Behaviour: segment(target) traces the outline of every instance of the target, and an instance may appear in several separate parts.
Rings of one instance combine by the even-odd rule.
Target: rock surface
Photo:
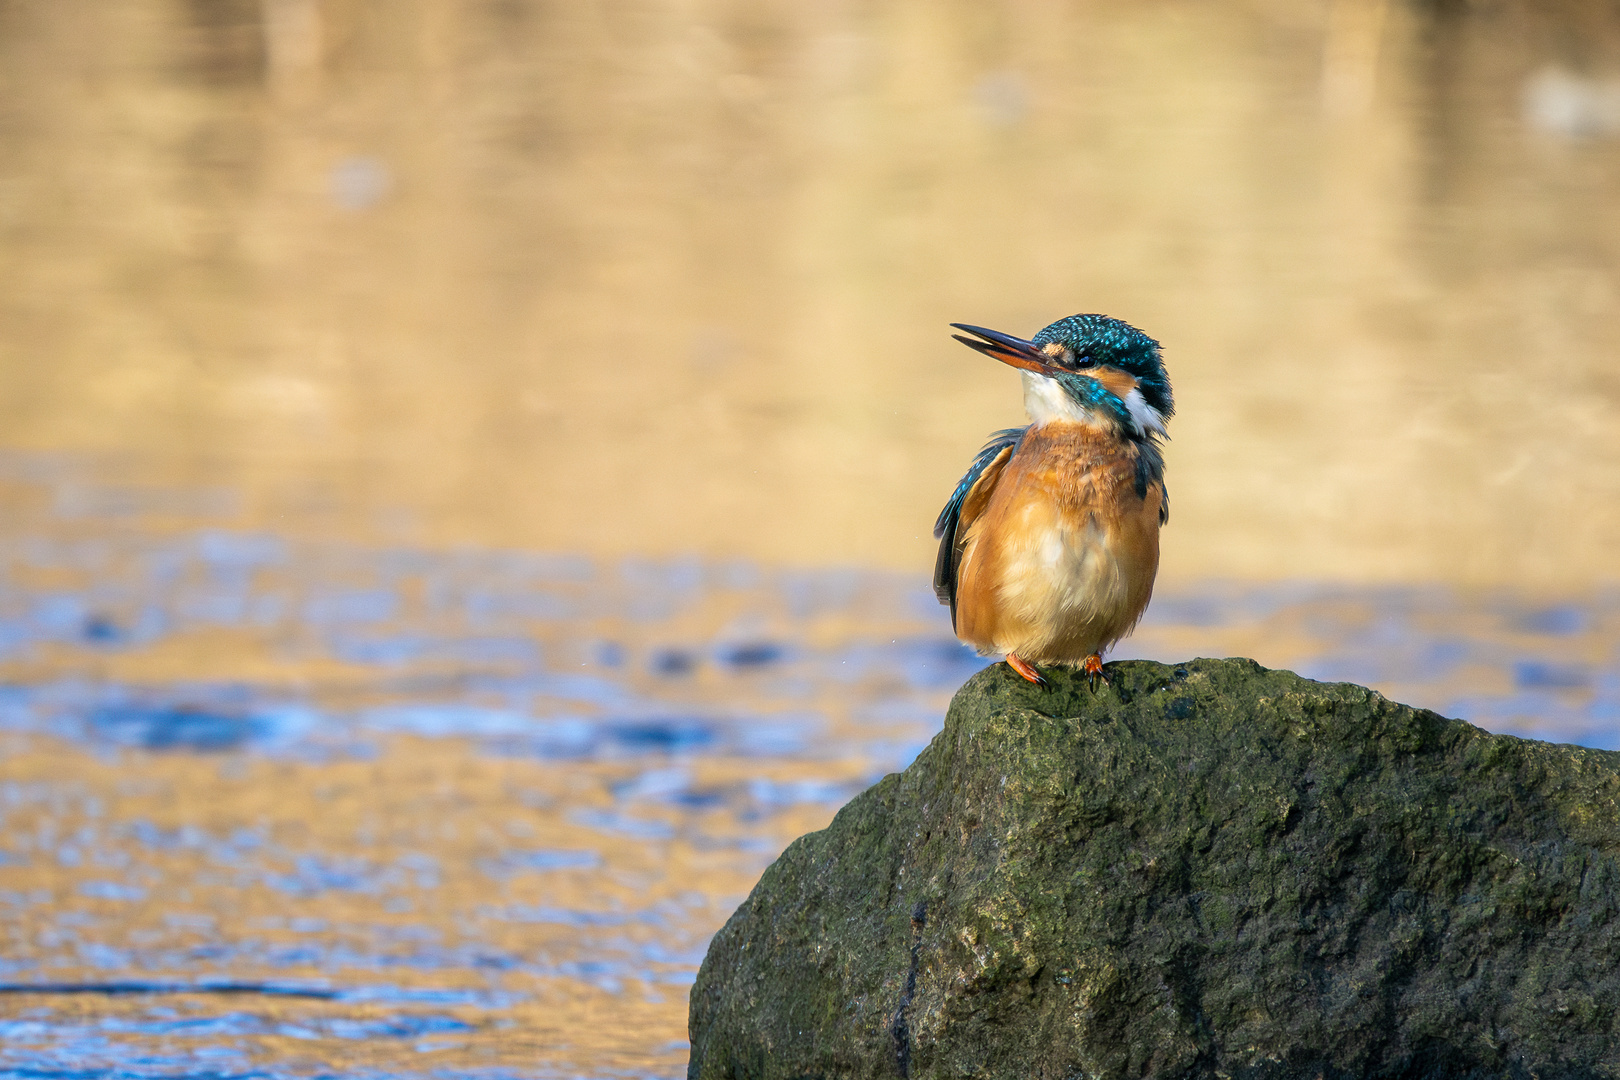
[[[1620,754],[1497,736],[1348,684],[1322,684],[1239,660],[1198,660],[1176,667],[1136,661],[1108,665],[1110,686],[1091,696],[1080,679],[1058,671],[1049,690],[1032,688],[995,664],[959,691],[942,732],[905,773],[889,776],[845,806],[828,828],[791,844],[713,941],[691,996],[691,1078],[923,1077],[1096,1078],[1620,1077]]]

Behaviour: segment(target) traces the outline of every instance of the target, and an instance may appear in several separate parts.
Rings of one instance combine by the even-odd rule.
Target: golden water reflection
[[[0,12],[0,387],[0,440],[16,449],[99,452],[141,482],[229,492],[240,526],[355,538],[613,553],[711,552],[779,563],[926,567],[931,518],[981,436],[1019,416],[1012,378],[946,338],[948,320],[1028,331],[1072,310],[1106,310],[1163,339],[1181,406],[1170,456],[1174,512],[1163,569],[1168,579],[1292,577],[1574,586],[1611,578],[1620,525],[1618,119],[1607,102],[1620,62],[1615,16],[1596,4],[1052,2],[1019,5],[426,2],[377,8],[345,0],[142,1],[106,7],[11,3]]]
[[[0,1001],[1,1066],[56,1065],[79,1077],[158,1066],[162,1076],[204,1064],[283,1077],[328,1072],[335,1065],[367,1075],[420,1075],[419,1070],[500,1069],[507,1076],[675,1075],[683,1067],[687,984],[708,934],[745,895],[761,869],[759,854],[657,833],[657,812],[634,819],[655,834],[621,841],[576,821],[612,804],[611,787],[637,775],[634,766],[557,765],[471,754],[451,742],[405,738],[375,748],[375,759],[307,762],[126,753],[107,761],[53,740],[7,740],[0,787],[9,796],[6,971],[52,987]],[[61,981],[106,983],[110,978],[194,986],[269,984],[291,993],[61,994]],[[773,815],[777,846],[826,821],[815,807]],[[699,782],[726,782],[740,770],[717,762]],[[297,989],[340,987],[330,1000],[300,997]]]

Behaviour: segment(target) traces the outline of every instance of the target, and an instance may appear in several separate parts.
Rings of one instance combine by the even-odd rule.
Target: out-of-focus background
[[[0,1076],[304,1076],[673,1077],[684,1073],[685,995],[708,938],[784,845],[928,741],[954,688],[983,663],[956,645],[926,586],[933,516],[983,436],[1022,415],[1012,373],[949,341],[949,321],[1027,333],[1076,310],[1122,316],[1162,340],[1177,396],[1160,598],[1120,657],[1238,653],[1321,678],[1347,678],[1502,732],[1620,747],[1620,10],[1588,0],[1354,0],[741,3],[517,0],[129,0],[112,6],[0,1],[0,906]]]

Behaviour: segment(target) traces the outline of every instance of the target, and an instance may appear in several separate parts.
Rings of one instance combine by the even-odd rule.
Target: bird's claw
[[[1104,674],[1100,654],[1093,653],[1085,658],[1082,669],[1087,679],[1088,687],[1093,694],[1097,691],[1099,683],[1107,686],[1108,680]]]
[[[1006,658],[1007,664],[1021,677],[1032,684],[1043,687],[1047,686],[1047,680],[1040,672],[1027,662],[1013,654],[1009,653]]]

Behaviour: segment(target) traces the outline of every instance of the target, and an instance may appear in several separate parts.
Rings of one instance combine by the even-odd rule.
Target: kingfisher
[[[1103,676],[1101,655],[1134,628],[1150,601],[1159,559],[1159,531],[1169,518],[1161,443],[1175,406],[1159,342],[1121,320],[1098,314],[1077,314],[1056,321],[1027,340],[970,324],[953,323],[955,340],[1020,370],[1029,425],[997,431],[974,459],[939,516],[933,533],[939,542],[933,585],[941,603],[949,606],[956,635],[984,655],[1004,654],[1008,665],[1031,684],[1046,685],[1037,664],[1080,664],[1094,693]]]

